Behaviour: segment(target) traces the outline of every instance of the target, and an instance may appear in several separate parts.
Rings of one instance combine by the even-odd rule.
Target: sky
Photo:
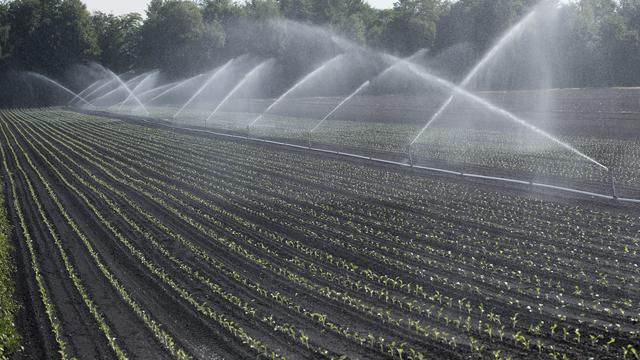
[[[113,13],[117,15],[133,12],[139,12],[143,15],[149,0],[84,0],[90,12],[99,11],[109,13]],[[387,8],[391,8],[395,0],[367,0],[373,7],[382,9]]]

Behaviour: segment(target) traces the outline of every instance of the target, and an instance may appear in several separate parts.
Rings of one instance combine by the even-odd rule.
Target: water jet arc
[[[107,73],[118,82],[121,87],[122,87],[128,92],[144,111],[148,117],[149,113],[146,108],[137,97],[131,90],[127,85],[127,84],[122,81],[123,80],[110,70],[106,69]]]
[[[166,84],[150,89],[145,91],[139,94],[138,96],[142,101],[145,96],[152,96],[156,93],[163,91],[175,85],[177,83],[168,83],[170,84]]]
[[[325,62],[325,63],[308,74],[294,85],[277,99],[264,111],[257,117],[253,121],[249,123],[247,127],[247,131],[261,119],[266,114],[290,94],[298,88],[316,75],[323,71],[327,66],[333,63],[342,58],[345,54],[339,54],[331,59]]]
[[[93,99],[94,102],[104,98],[116,92],[120,91],[124,91],[128,93],[128,97],[133,94],[128,84],[132,83],[149,73],[146,73],[139,75],[125,82],[117,75],[110,70],[105,68],[104,70],[111,79],[111,81],[109,81],[99,88],[93,91],[96,92],[101,88],[114,82],[118,85],[113,89],[104,94],[103,94],[98,97]],[[149,112],[134,94],[133,97],[143,109],[148,116]]]
[[[230,65],[235,59],[230,60],[212,74],[198,90],[193,94],[191,98],[187,100],[183,106],[173,115],[173,119],[176,119],[191,102],[210,85],[210,83]]]
[[[309,131],[309,135],[319,128],[322,124],[326,121],[338,110],[346,103],[352,98],[365,88],[370,85],[370,81],[366,81],[342,101],[319,122]]]
[[[167,94],[180,88],[189,82],[204,76],[206,74],[199,74],[199,75],[170,84],[170,87],[160,93],[149,100],[148,103],[152,102],[166,95]]]
[[[367,80],[352,93],[348,96],[333,109],[317,124],[309,131],[308,136],[309,147],[311,147],[311,134],[316,130],[329,118],[339,109],[346,104],[349,100],[357,95],[362,90],[370,85],[372,80]],[[390,58],[394,62],[374,78],[377,79],[382,77],[401,63],[402,59],[400,59],[390,55],[385,55]],[[425,53],[426,51],[425,49],[421,49],[416,52],[403,60],[408,61],[416,57]]]
[[[91,96],[98,91],[102,89],[106,86],[110,84],[114,81],[116,80],[112,79],[108,79],[102,78],[87,87],[79,93],[78,94],[88,99]],[[92,87],[99,83],[103,82],[101,85],[96,88],[92,89]],[[132,71],[128,71],[119,75],[120,76],[124,75]],[[106,72],[105,68],[101,66],[100,67],[103,72]],[[83,95],[89,91],[90,91],[87,95]]]
[[[58,87],[67,93],[75,97],[70,101],[75,101],[73,100],[78,99],[80,100],[86,104],[95,108],[95,106],[79,95],[66,87],[55,81],[41,74],[33,72],[26,72],[27,75],[32,76],[36,78],[46,82],[54,85]]]
[[[85,92],[86,93],[102,86],[104,81],[106,80],[102,79],[99,79],[77,94],[79,96],[84,96]],[[71,100],[70,100],[68,104],[69,105],[70,105],[75,102],[76,99],[75,98]]]
[[[85,97],[89,99],[90,98],[95,94],[106,87],[112,84],[118,82],[114,79],[108,79],[101,85],[95,89],[89,92]],[[94,101],[97,99],[99,99],[103,96],[98,96],[100,97],[95,97],[91,100]]]
[[[460,87],[448,81],[438,77],[424,70],[416,68],[416,65],[403,61],[407,66],[409,70],[423,79],[428,82],[437,84],[457,94],[481,105],[487,109],[506,118],[531,130],[554,142],[564,148],[598,166],[608,171],[608,168],[592,158],[535,126],[507,111],[493,104],[489,101],[471,93]]]
[[[537,8],[532,11],[508,31],[483,57],[474,67],[462,81],[459,85],[460,88],[466,88],[469,84],[486,64],[496,56],[502,48],[520,33],[536,15],[538,11]],[[438,109],[428,122],[424,126],[413,139],[410,143],[411,148],[430,126],[433,123],[446,111],[455,98],[455,91]]]
[[[124,105],[132,98],[138,89],[148,81],[151,77],[155,76],[160,72],[157,70],[150,73],[142,80],[135,86],[131,93],[124,101],[119,104],[118,109],[119,110],[121,110]]]
[[[232,96],[249,80],[265,66],[272,60],[268,60],[263,62],[255,67],[241,79],[241,81],[228,93],[207,118],[205,121],[205,128],[207,127],[207,123]]]

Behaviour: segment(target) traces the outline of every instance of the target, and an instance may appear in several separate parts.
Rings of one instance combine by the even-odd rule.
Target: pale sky
[[[143,14],[143,16],[149,0],[84,0],[90,12],[99,11],[107,13],[113,13],[117,15],[133,12],[137,12]],[[395,0],[368,0],[366,1],[374,7],[382,9],[392,7]]]

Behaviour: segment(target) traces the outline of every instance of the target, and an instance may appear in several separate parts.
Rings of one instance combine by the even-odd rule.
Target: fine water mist
[[[225,64],[216,70],[211,75],[198,89],[184,104],[173,116],[174,119],[178,117],[191,103],[199,95],[219,76],[224,73],[227,68],[232,64],[235,59],[231,59]]]
[[[300,145],[315,146],[328,150],[393,160],[402,163],[435,165],[452,164],[457,170],[467,165],[484,166],[495,162],[516,172],[520,167],[506,163],[513,160],[509,154],[537,160],[525,169],[532,172],[551,160],[563,164],[585,160],[608,172],[608,165],[582,144],[573,145],[571,136],[553,129],[563,129],[560,113],[552,111],[558,92],[552,90],[556,60],[552,60],[557,2],[549,0],[540,3],[503,33],[464,74],[451,74],[437,68],[448,61],[446,56],[467,56],[465,45],[436,53],[423,49],[404,59],[365,47],[340,37],[328,30],[285,20],[270,22],[267,28],[276,32],[265,46],[281,46],[282,53],[271,58],[249,53],[237,55],[218,66],[211,64],[211,70],[182,79],[171,78],[158,71],[130,71],[119,76],[97,65],[89,66],[92,74],[86,81],[75,81],[83,87],[78,94],[58,83],[61,91],[74,97],[68,103],[79,108],[139,114],[165,119],[177,126],[195,126],[218,131],[229,131],[255,137]],[[520,81],[531,87],[527,92],[510,90],[511,85]],[[305,43],[316,45],[315,51],[305,52]],[[495,157],[496,161],[484,161],[483,156]]]
[[[70,100],[73,101],[77,99],[89,106],[94,107],[91,103],[81,96],[72,91],[63,85],[52,79],[41,74],[36,73],[32,72],[26,72],[25,75],[29,76],[44,82],[52,85],[58,88],[74,97]]]
[[[468,92],[461,88],[443,79],[433,75],[411,64],[407,64],[408,68],[413,72],[429,82],[439,84],[457,94],[475,102],[489,110],[494,112],[537,133],[554,142],[566,149],[574,153],[588,161],[608,171],[608,168],[592,158],[588,156],[566,143],[558,139],[524,120],[501,108],[480,97]]]
[[[332,63],[336,62],[341,59],[345,55],[341,54],[329,60],[324,63],[316,69],[308,74],[295,84],[289,89],[279,97],[261,114],[248,124],[247,129],[248,130],[253,126],[267,114],[284,99],[290,94],[315,76],[319,74]]]
[[[253,68],[250,72],[243,76],[236,86],[222,99],[211,113],[205,120],[205,128],[207,125],[207,123],[230,99],[250,81],[266,67],[274,61],[271,59],[261,63]]]

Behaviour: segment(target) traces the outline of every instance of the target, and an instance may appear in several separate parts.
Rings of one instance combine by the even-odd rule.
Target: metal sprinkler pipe
[[[311,131],[309,131],[308,134],[308,149],[311,149]]]

